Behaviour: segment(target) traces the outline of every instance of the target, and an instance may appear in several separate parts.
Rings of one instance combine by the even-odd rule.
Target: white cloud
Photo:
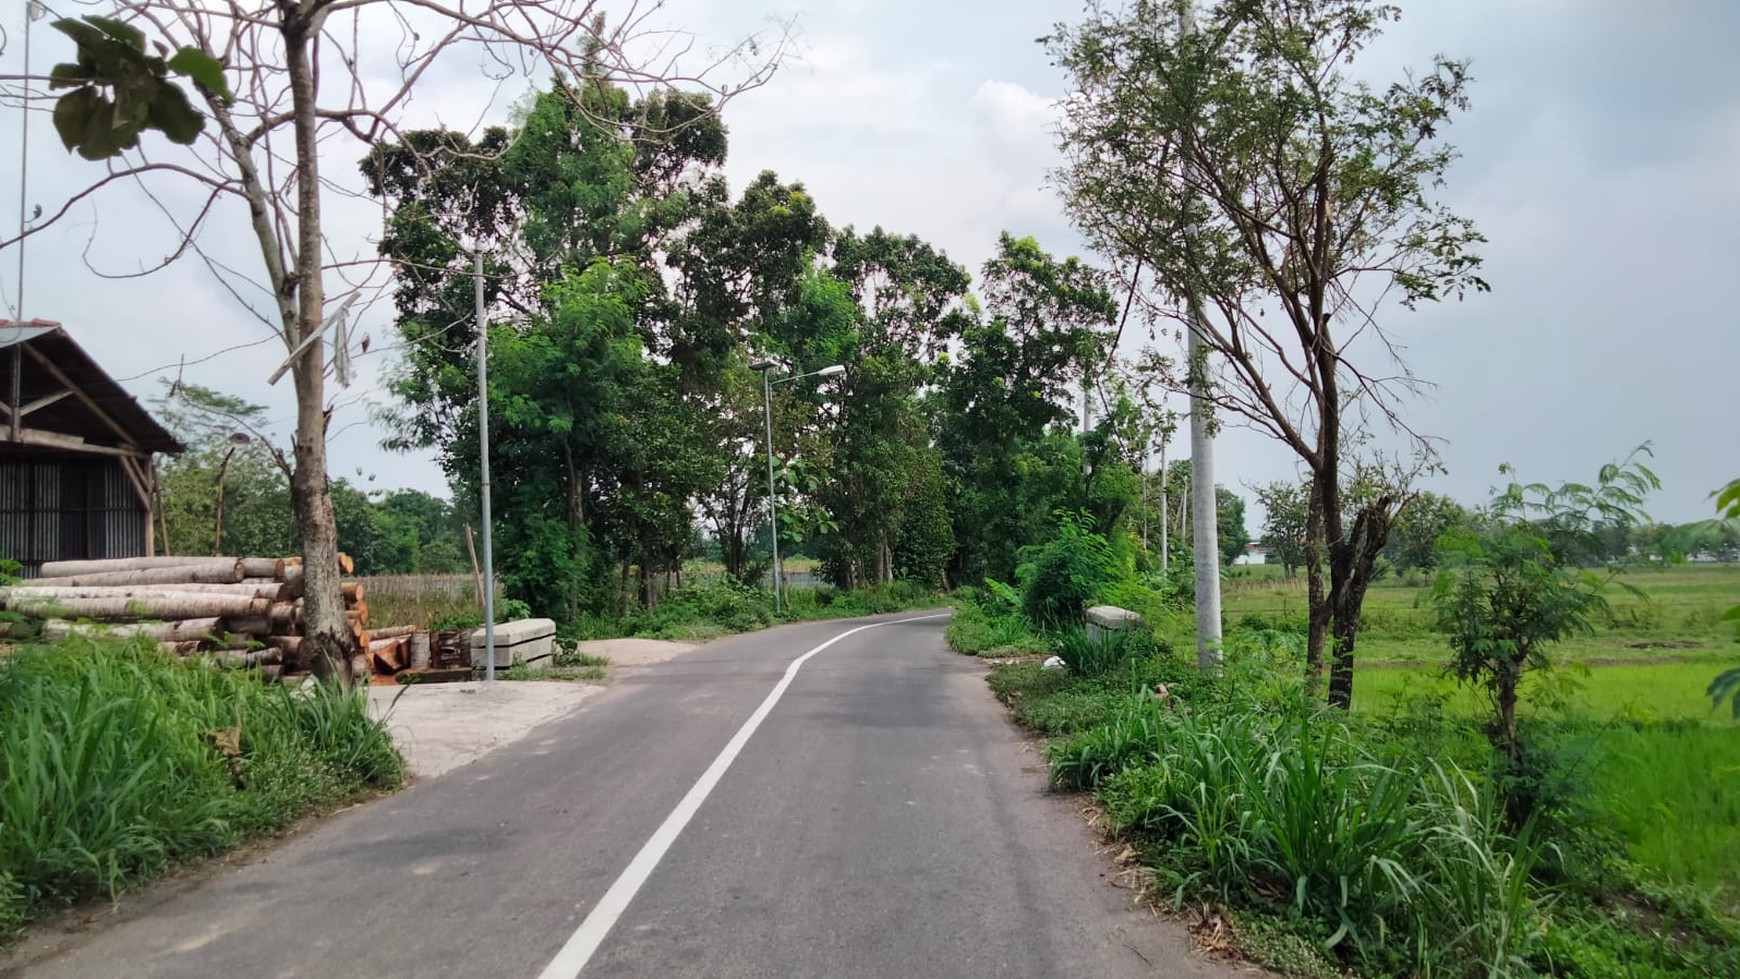
[[[1057,157],[1054,134],[1059,117],[1054,100],[1045,98],[1017,83],[993,79],[982,82],[968,105],[976,112],[983,131],[995,148],[1025,154],[1050,161]]]

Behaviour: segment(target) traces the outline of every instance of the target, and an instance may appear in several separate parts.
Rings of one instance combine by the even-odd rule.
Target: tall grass
[[[971,601],[963,601],[958,603],[945,633],[945,640],[952,649],[965,654],[992,657],[1020,655],[1044,651],[1046,644],[1044,637],[1027,625],[1026,621],[1012,610],[1001,612],[983,607]]]
[[[23,647],[0,667],[0,938],[42,910],[116,893],[162,872],[173,863],[222,851],[255,834],[280,828],[316,807],[337,802],[363,789],[395,786],[402,777],[402,763],[383,727],[369,716],[364,696],[323,686],[300,690],[261,684],[257,675],[168,658],[149,643],[73,638],[53,646]]]
[[[1618,725],[1595,737],[1587,772],[1595,804],[1622,838],[1633,860],[1668,882],[1696,887],[1712,894],[1730,913],[1740,917],[1740,731],[1681,724],[1673,725]]]
[[[1138,695],[1107,724],[1079,735],[1052,751],[1053,776],[1061,785],[1096,785],[1113,827],[1163,849],[1162,875],[1176,899],[1207,897],[1242,906],[1265,908],[1305,924],[1348,965],[1376,972],[1501,976],[1527,974],[1525,963],[1544,932],[1529,877],[1540,850],[1530,838],[1506,838],[1490,795],[1462,776],[1433,765],[1404,768],[1380,763],[1345,724],[1330,716],[1252,708],[1221,713],[1172,710]]]

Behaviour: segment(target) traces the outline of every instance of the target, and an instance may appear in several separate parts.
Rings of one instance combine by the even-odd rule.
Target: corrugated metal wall
[[[25,577],[36,577],[41,562],[55,560],[143,556],[147,515],[117,459],[0,459],[0,556],[22,563]]]

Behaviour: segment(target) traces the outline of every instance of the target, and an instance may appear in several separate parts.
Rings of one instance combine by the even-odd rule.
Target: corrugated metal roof
[[[22,324],[7,320],[0,320],[0,349],[7,348],[19,343],[30,341],[60,328],[60,324],[52,321],[35,320]]]
[[[60,387],[32,356],[38,354],[63,374],[125,432],[133,443],[147,452],[180,453],[185,448],[79,346],[64,327],[54,321],[34,320],[22,324],[0,319],[0,350],[25,346],[22,379],[24,386],[22,404]],[[112,444],[116,435],[77,399],[67,398],[45,407],[31,417],[45,428],[82,437],[95,444]],[[0,359],[0,372],[10,381],[13,357]]]

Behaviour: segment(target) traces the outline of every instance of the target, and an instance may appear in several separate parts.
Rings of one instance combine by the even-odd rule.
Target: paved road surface
[[[586,976],[945,977],[1219,976],[1226,971],[1193,959],[1175,929],[1130,906],[1127,893],[1105,883],[1089,832],[1065,800],[1046,794],[1038,763],[988,694],[980,665],[942,649],[942,619],[885,618],[792,626],[715,642],[669,662],[630,671],[579,710],[474,763],[328,821],[253,861],[137,911],[20,974],[33,977],[534,977],[583,965]],[[874,622],[807,659],[746,741],[742,734],[796,658],[849,629]],[[697,808],[694,789],[736,735],[742,748]],[[672,816],[688,796],[691,818],[672,839]],[[603,939],[570,941],[583,924]],[[612,922],[607,892],[623,910]]]

